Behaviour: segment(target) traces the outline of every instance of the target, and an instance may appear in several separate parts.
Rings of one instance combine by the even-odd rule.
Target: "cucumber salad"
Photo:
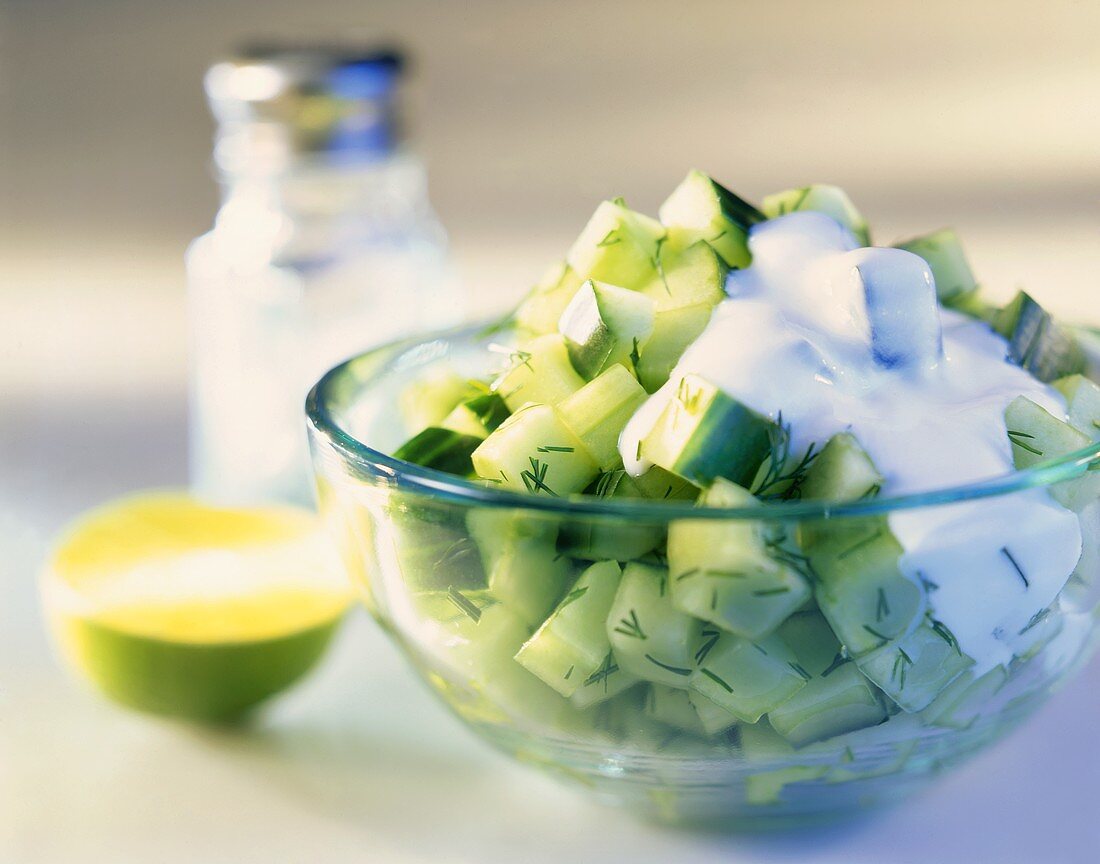
[[[691,171],[651,219],[617,199],[601,203],[566,255],[525,298],[492,343],[498,374],[475,381],[448,374],[417,381],[401,399],[412,434],[395,456],[493,488],[539,497],[694,502],[697,508],[738,508],[738,518],[560,522],[502,508],[472,509],[465,519],[474,564],[438,568],[418,596],[422,607],[462,630],[453,642],[476,684],[499,706],[554,716],[639,717],[697,740],[760,748],[801,748],[886,724],[965,726],[1022,664],[1059,664],[1084,642],[1092,617],[1063,614],[1066,596],[1089,591],[1095,568],[1100,472],[1084,473],[1054,487],[874,511],[859,519],[776,519],[785,501],[849,502],[934,492],[996,478],[1087,447],[1100,435],[1100,391],[1078,337],[1023,291],[1004,307],[985,301],[955,233],[946,229],[887,247],[872,246],[868,224],[842,189],[820,184],[767,196],[755,207],[699,171]],[[409,554],[431,555],[429,536],[409,539]]]

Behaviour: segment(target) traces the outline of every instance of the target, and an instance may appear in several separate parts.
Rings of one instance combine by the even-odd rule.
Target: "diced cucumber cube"
[[[1067,401],[1067,416],[1070,423],[1080,431],[1092,438],[1100,437],[1100,385],[1079,374],[1059,378],[1053,384]]]
[[[478,477],[497,483],[497,487],[558,497],[581,491],[596,476],[598,469],[578,440],[549,405],[531,405],[514,414],[483,441],[472,454],[472,462]]]
[[[562,314],[558,328],[565,340],[569,357],[576,371],[583,377],[590,380],[615,364],[625,364],[632,370],[636,359],[640,357],[640,348],[649,338],[653,328],[655,306],[650,298],[638,292],[605,283],[587,280],[577,292]]]
[[[816,781],[829,773],[830,768],[826,765],[807,765],[803,766],[792,766],[752,775],[746,778],[746,800],[749,805],[766,806],[780,803],[782,799],[782,792],[785,787],[798,783]]]
[[[444,428],[483,439],[509,416],[510,412],[500,395],[494,392],[484,392],[460,402],[439,424]]]
[[[431,590],[445,590],[451,586],[462,589],[486,588],[485,573],[476,543],[469,535],[461,516],[456,515],[455,508],[444,508],[398,501],[387,510],[394,547],[394,558],[407,588],[412,591]]]
[[[970,726],[981,714],[1008,679],[1008,673],[1004,666],[997,666],[978,678],[967,672],[955,679],[921,714],[926,721],[935,725],[958,729],[964,729]]]
[[[530,627],[514,612],[499,603],[483,609],[478,613],[455,620],[455,634],[448,642],[446,659],[485,701],[480,705],[466,707],[466,714],[475,711],[482,718],[499,720],[498,712],[512,718],[523,718],[540,724],[553,725],[564,711],[569,711],[569,702],[513,660],[513,656],[530,634]]]
[[[457,475],[467,475],[472,471],[471,455],[481,442],[482,438],[439,427],[428,427],[407,441],[394,452],[394,457],[411,463]]]
[[[635,488],[641,497],[658,500],[680,500],[687,501],[696,500],[699,494],[699,488],[685,479],[663,469],[658,466],[653,466],[637,477],[629,477],[629,482],[626,484],[632,495]]]
[[[711,245],[730,267],[746,267],[751,259],[746,240],[749,227],[765,218],[761,212],[700,171],[692,170],[659,208],[660,221],[670,228],[670,234],[674,242],[682,246],[701,240]]]
[[[711,318],[714,307],[708,303],[656,312],[652,335],[642,351],[637,368],[638,380],[649,393],[655,392],[667,381],[678,361],[686,350],[705,329]]]
[[[568,555],[584,560],[613,559],[623,561],[639,559],[665,542],[666,526],[659,521],[648,522],[611,516],[597,518],[592,517],[564,522],[559,548]],[[680,478],[654,466],[637,478],[629,476],[622,468],[602,472],[584,493],[608,499],[694,500],[697,489]]]
[[[954,230],[947,228],[894,244],[896,248],[902,249],[917,255],[926,261],[934,277],[937,297],[943,303],[956,300],[976,290],[978,286],[961,243]]]
[[[866,655],[856,658],[859,669],[905,711],[916,712],[925,708],[958,677],[973,665],[973,660],[960,652],[953,637],[927,623],[923,623],[910,633]]]
[[[662,723],[694,734],[703,735],[707,734],[705,729],[687,691],[652,683],[647,689],[644,706],[645,713]]]
[[[620,668],[610,649],[599,668],[581,682],[570,698],[573,705],[582,710],[609,700],[639,683],[639,679]]]
[[[555,525],[514,511],[474,509],[469,512],[467,520],[471,536],[477,544],[487,575],[489,590],[500,602],[517,612],[524,620],[533,626],[542,622],[562,595],[572,572],[569,561],[557,553],[555,542],[557,530]]]
[[[523,333],[535,336],[557,331],[558,325],[562,314],[584,281],[571,269],[565,261],[553,265],[517,308],[514,316],[517,329]]]
[[[798,747],[883,722],[887,715],[877,690],[859,671],[855,664],[848,660],[826,621],[816,611],[793,616],[780,627],[779,636],[794,652],[800,665],[812,676],[804,688],[768,714],[770,726]]]
[[[863,256],[854,267],[855,277],[862,286],[871,332],[871,351],[876,363],[885,368],[927,370],[939,363],[943,356],[942,329],[932,276],[926,262],[918,256],[900,249],[876,249],[872,256],[859,252],[850,254]]]
[[[642,457],[698,485],[708,485],[715,477],[724,477],[740,485],[747,485],[770,450],[774,423],[748,408],[699,376],[687,375],[680,380],[675,393],[663,410],[653,428],[639,445]]]
[[[569,251],[567,261],[572,270],[585,279],[593,279],[630,289],[639,289],[650,282],[655,273],[658,244],[665,234],[665,228],[657,221],[627,208],[624,204],[617,200],[601,203]]]
[[[802,499],[842,501],[856,500],[874,495],[880,490],[883,480],[870,458],[850,433],[840,433],[830,438],[811,464],[799,486]]]
[[[468,382],[447,366],[428,370],[407,386],[401,393],[398,400],[400,413],[405,423],[406,429],[411,432],[418,431],[430,426],[438,425],[459,402],[468,395]]]
[[[532,403],[554,405],[584,386],[585,381],[573,368],[564,338],[557,332],[535,338],[522,349],[515,349],[509,358],[510,367],[494,382],[493,389],[499,394],[510,410],[516,411],[525,404]]]
[[[625,566],[617,594],[606,619],[607,632],[617,663],[629,673],[644,680],[683,689],[688,687],[701,627],[700,622],[676,609],[669,598],[667,570],[631,561]]]
[[[750,640],[766,636],[810,597],[810,586],[800,574],[769,556],[762,523],[745,520],[686,520],[674,521],[669,528],[668,553],[673,604],[681,610]],[[758,506],[760,502],[746,490],[720,479],[700,498],[703,505],[742,507]]]
[[[685,248],[679,248],[673,243],[663,243],[659,253],[657,278],[642,290],[653,301],[657,313],[699,305],[715,306],[725,298],[725,281],[729,268],[712,246],[700,240]]]
[[[852,232],[862,246],[870,246],[870,234],[868,224],[847,195],[840,187],[824,184],[813,184],[808,186],[783,191],[765,196],[762,202],[762,210],[769,219],[799,211],[812,211],[824,213]]]
[[[810,675],[800,667],[794,654],[781,639],[774,636],[755,642],[723,633],[700,661],[690,681],[691,689],[710,699],[746,723],[755,723],[765,714],[776,708],[804,687]]]
[[[1020,291],[1010,303],[996,313],[993,319],[993,328],[1008,340],[1008,355],[1010,360],[1025,369],[1041,381],[1047,382],[1069,375],[1086,372],[1086,356],[1072,333],[1058,325],[1050,314],[1025,292]]]
[[[1005,416],[1015,467],[1025,469],[1048,460],[1083,449],[1092,443],[1092,438],[1069,424],[1055,417],[1038,404],[1024,396],[1019,396],[1006,408]],[[1063,506],[1078,512],[1100,497],[1100,471],[1090,471],[1081,477],[1049,487],[1050,493]]]
[[[814,541],[803,546],[819,579],[815,592],[819,607],[839,640],[853,657],[864,655],[906,634],[924,612],[925,600],[922,588],[900,572],[898,562],[903,550],[882,519],[869,519],[829,531],[826,521],[814,529]]]
[[[696,691],[688,691],[689,698],[693,706],[706,734],[712,736],[722,733],[738,724],[738,718],[717,703]]]
[[[550,616],[515,654],[515,659],[525,668],[566,697],[570,697],[599,669],[612,650],[603,625],[620,583],[620,567],[613,561],[595,563],[584,571]]]
[[[625,367],[615,364],[561,402],[558,407],[558,413],[563,423],[571,430],[600,469],[607,472],[621,465],[622,461],[618,448],[618,439],[627,422],[646,399],[646,392]]]

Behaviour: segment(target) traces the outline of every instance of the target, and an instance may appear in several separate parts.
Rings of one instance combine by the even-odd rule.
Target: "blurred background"
[[[219,201],[211,159],[213,124],[203,93],[203,71],[247,38],[395,40],[413,56],[407,111],[414,146],[428,164],[431,200],[443,224],[474,316],[504,309],[562,252],[600,199],[619,195],[650,213],[690,166],[704,169],[747,198],[818,180],[844,186],[884,243],[950,223],[964,239],[978,277],[999,297],[1027,285],[1068,317],[1100,319],[1100,5],[1088,2],[874,3],[585,2],[523,3],[421,0],[140,3],[133,0],[0,0],[0,861],[185,860],[307,860],[323,836],[335,859],[371,847],[379,860],[488,860],[477,849],[526,850],[527,827],[566,812],[591,839],[605,817],[626,832],[629,819],[595,816],[551,785],[498,762],[447,724],[362,619],[347,627],[332,663],[280,706],[248,741],[143,724],[99,703],[66,680],[51,658],[40,623],[33,577],[51,533],[75,513],[114,493],[186,481],[187,332],[183,254],[190,241],[210,228]],[[1054,829],[1054,814],[1084,816],[1100,775],[1090,718],[1100,709],[1100,678],[1094,666],[1030,731],[953,778],[915,814],[893,813],[885,828],[832,838],[813,852],[826,860],[871,860],[878,831],[927,843],[926,824],[939,824],[955,840],[935,860],[1041,860],[1027,837]],[[378,788],[429,780],[424,806],[453,843],[429,841]],[[722,843],[651,835],[631,860],[662,860],[688,846],[702,861],[729,855]],[[1087,819],[1058,822],[1067,844],[1065,861],[1085,861],[1075,850],[1100,847],[1100,829]],[[745,860],[802,859],[809,847],[743,845]],[[559,836],[545,840],[546,858],[577,849]],[[510,828],[483,815],[519,806]],[[983,826],[959,815],[978,797]],[[384,737],[400,716],[400,742]]]

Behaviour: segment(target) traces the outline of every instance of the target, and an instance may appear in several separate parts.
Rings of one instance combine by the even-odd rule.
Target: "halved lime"
[[[182,493],[146,493],[106,504],[77,519],[59,540],[43,574],[43,596],[48,619],[65,658],[111,698],[138,710],[199,720],[222,721],[233,720],[304,675],[322,655],[348,605],[351,593],[335,552],[317,517],[309,511],[283,507],[231,509],[205,505]]]

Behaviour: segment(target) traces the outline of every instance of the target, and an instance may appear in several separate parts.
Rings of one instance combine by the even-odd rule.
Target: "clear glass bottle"
[[[312,499],[303,416],[303,400],[310,386],[332,365],[365,348],[418,330],[449,325],[461,317],[461,299],[447,261],[446,238],[429,202],[424,164],[403,143],[398,86],[404,63],[396,52],[355,53],[324,48],[259,47],[209,69],[205,85],[217,126],[214,161],[223,196],[213,229],[192,244],[186,256],[191,324],[191,471],[194,490],[205,498],[234,503],[279,500],[303,503]]]

